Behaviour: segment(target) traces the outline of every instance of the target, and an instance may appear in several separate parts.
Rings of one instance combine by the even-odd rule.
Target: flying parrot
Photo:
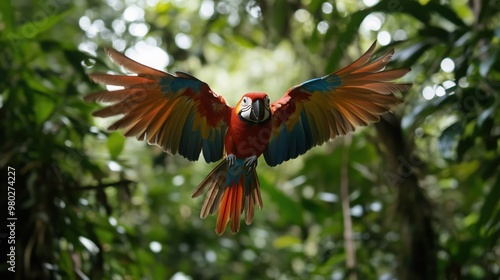
[[[366,53],[347,67],[323,77],[310,80],[291,88],[279,99],[272,103],[266,93],[254,92],[244,94],[235,107],[231,107],[204,82],[184,72],[168,73],[151,68],[130,59],[113,49],[105,49],[112,61],[137,75],[119,75],[96,73],[88,75],[92,81],[106,85],[122,86],[120,90],[95,92],[84,97],[85,101],[112,103],[92,114],[98,117],[124,116],[107,129],[112,130],[123,129],[125,137],[133,136],[148,143],[157,145],[170,155],[179,154],[191,161],[197,161],[201,152],[207,164],[223,159],[207,176],[193,192],[192,197],[197,197],[207,191],[200,215],[201,219],[218,212],[215,232],[219,235],[223,234],[229,221],[232,234],[239,232],[241,215],[245,212],[244,217],[247,226],[253,221],[255,205],[262,209],[263,204],[256,169],[258,159],[262,154],[268,165],[275,166],[303,154],[310,149],[338,136],[353,132],[356,127],[379,121],[379,115],[389,111],[393,106],[403,101],[393,93],[406,92],[412,87],[412,83],[395,83],[391,81],[402,77],[412,69],[407,68],[384,70],[395,51],[390,51],[376,60],[370,60],[377,44],[373,43]]]

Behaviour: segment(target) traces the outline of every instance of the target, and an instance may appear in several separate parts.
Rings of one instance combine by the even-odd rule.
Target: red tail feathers
[[[235,233],[239,231],[240,225],[240,218],[242,210],[243,196],[243,188],[240,183],[236,185],[228,187],[225,192],[219,205],[219,213],[217,218],[216,231],[217,234],[220,235],[224,232],[227,224],[230,219],[231,221],[231,232]]]
[[[199,217],[204,218],[209,214],[214,215],[219,210],[215,232],[220,236],[224,233],[227,223],[231,221],[230,229],[232,233],[237,233],[240,228],[240,218],[243,211],[245,211],[245,221],[247,225],[251,224],[254,214],[254,208],[256,203],[259,208],[262,208],[262,202],[258,178],[255,169],[249,170],[243,166],[237,168],[240,169],[235,172],[240,174],[236,176],[233,168],[230,173],[227,161],[223,160],[201,183],[191,196],[194,198],[200,196],[208,186],[209,188]]]

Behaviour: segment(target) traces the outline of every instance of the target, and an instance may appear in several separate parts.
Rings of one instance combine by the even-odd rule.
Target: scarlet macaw
[[[92,113],[97,117],[124,116],[110,126],[109,130],[124,129],[125,136],[134,136],[151,144],[156,144],[169,154],[179,154],[191,161],[198,160],[201,151],[207,164],[225,158],[208,175],[195,190],[192,197],[198,197],[209,188],[199,217],[204,218],[209,214],[214,215],[219,209],[215,232],[222,236],[228,222],[233,233],[239,232],[241,215],[245,210],[245,223],[250,224],[253,220],[255,204],[262,209],[259,181],[255,169],[258,157],[263,154],[268,165],[274,166],[303,154],[310,149],[338,136],[354,131],[356,127],[379,121],[379,115],[389,111],[392,106],[403,101],[393,93],[408,91],[412,87],[412,83],[392,83],[391,81],[405,75],[411,68],[384,70],[395,51],[390,51],[378,59],[370,61],[375,48],[374,42],[366,53],[347,67],[326,76],[310,80],[291,88],[277,102],[271,103],[267,94],[254,92],[245,94],[235,107],[228,106],[223,98],[212,91],[207,84],[188,74],[181,72],[170,74],[146,66],[132,60],[113,49],[106,49],[107,54],[117,64],[137,74],[137,76],[90,73],[91,80],[100,84],[122,86],[121,90],[97,92],[86,96],[85,101],[110,102],[114,104]]]

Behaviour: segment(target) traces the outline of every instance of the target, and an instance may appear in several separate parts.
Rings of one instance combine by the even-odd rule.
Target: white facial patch
[[[251,98],[247,97],[244,97],[242,101],[240,106],[241,108],[240,115],[245,119],[251,121],[250,117],[252,105],[252,101]]]
[[[255,100],[256,104],[252,104],[255,102],[249,97],[244,97],[240,104],[240,110],[239,115],[246,120],[251,122],[256,123],[262,122],[266,120],[270,117],[270,102],[267,96],[264,100],[260,99],[256,101]]]

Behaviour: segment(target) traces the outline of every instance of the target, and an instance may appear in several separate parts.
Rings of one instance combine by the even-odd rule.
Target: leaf
[[[257,45],[257,43],[255,42],[250,38],[243,36],[237,35],[233,35],[231,38],[240,45],[244,47],[251,48],[255,48]]]
[[[281,249],[290,247],[297,244],[301,244],[302,243],[300,239],[294,236],[286,235],[288,236],[284,236],[276,238],[273,242],[273,246],[278,249]]]
[[[485,197],[484,203],[481,207],[477,224],[477,229],[479,232],[483,227],[487,231],[492,228],[496,227],[499,222],[497,219],[496,224],[493,220],[490,224],[490,221],[494,213],[500,210],[500,202],[499,204],[500,198],[500,177],[497,177],[494,183],[489,192]]]
[[[48,15],[47,13],[43,13],[43,16],[38,17],[36,21],[28,21],[22,25],[18,27],[15,31],[15,35],[23,38],[24,39],[34,39],[40,34],[48,30],[58,23],[69,14],[70,10],[54,15]]]
[[[274,29],[281,33],[281,35],[286,35],[288,27],[288,15],[290,15],[292,11],[290,11],[290,4],[285,0],[276,0],[278,1],[274,1],[273,8],[273,10],[276,12],[269,18],[273,18],[272,23],[274,25]]]
[[[15,13],[12,5],[12,1],[0,1],[0,8],[1,20],[4,24],[2,32],[0,34],[4,35],[9,33],[12,29],[14,25],[14,17]]]
[[[335,48],[332,53],[328,59],[326,70],[327,74],[337,69],[342,58],[345,54],[347,49],[354,39],[358,32],[359,27],[364,19],[368,15],[372,12],[372,9],[365,9],[355,13],[350,16],[350,20],[347,27],[342,33],[338,35],[337,44]]]
[[[441,97],[434,99],[431,101],[423,102],[418,105],[414,107],[413,111],[403,117],[401,124],[404,129],[407,129],[412,126],[416,123],[424,119],[428,116],[432,114],[437,111],[441,111],[447,105],[452,104],[456,101],[457,97],[456,95],[445,95]]]
[[[457,26],[461,27],[465,27],[466,25],[463,21],[455,12],[449,5],[442,5],[436,2],[430,1],[422,5],[422,4],[415,1],[408,1],[400,4],[400,10],[409,15],[411,15],[416,19],[427,25],[428,25],[431,20],[431,16],[436,14],[447,20]],[[446,37],[441,39],[447,39]],[[390,0],[387,2],[391,3]],[[395,1],[398,3],[400,1]]]
[[[490,119],[491,116],[495,111],[497,107],[496,104],[493,104],[492,106],[480,113],[477,119],[477,125],[480,127],[482,127],[486,120],[489,119]]]
[[[480,76],[486,77],[490,74],[490,70],[493,65],[497,60],[498,51],[492,47],[490,47],[490,49],[486,58],[482,61],[481,62],[479,66],[479,73],[482,75]]]
[[[388,8],[390,4],[394,8],[389,8],[390,10],[402,12],[412,16],[416,19],[427,25],[431,19],[431,12],[430,14],[427,5],[423,6],[419,3],[415,1],[399,1],[389,0],[385,1]]]
[[[346,257],[344,252],[340,253],[341,252],[333,254],[328,258],[328,260],[327,261],[317,266],[316,270],[313,272],[314,274],[327,275],[332,273],[332,269],[333,267],[337,267],[339,263],[344,262]]]
[[[326,208],[325,210],[324,204],[318,203],[316,203],[320,201],[316,200],[313,200],[303,199],[302,202],[302,206],[304,210],[312,214],[318,223],[322,223],[326,218],[330,217],[330,213]]]
[[[399,61],[401,61],[405,63],[405,65],[414,65],[417,60],[430,48],[432,47],[432,44],[431,44],[427,42],[418,42],[405,49],[399,50],[393,55],[393,59]]]
[[[42,94],[37,94],[33,96],[35,101],[35,105],[34,109],[36,117],[36,120],[37,124],[41,124],[47,120],[54,110],[56,105],[53,100]]]
[[[87,251],[93,255],[97,255],[99,251],[99,249],[97,245],[90,239],[86,237],[82,236],[80,236],[79,239],[80,243],[87,249]]]
[[[121,152],[122,152],[125,142],[125,137],[121,135],[121,134],[117,132],[112,132],[108,137],[107,142],[106,144],[111,157],[111,159],[117,159]]]
[[[82,77],[86,77],[87,73],[85,71],[84,67],[81,67],[82,63],[82,61],[86,61],[90,59],[91,57],[86,53],[81,52],[75,49],[67,49],[64,51],[64,55],[68,61],[77,71]]]
[[[440,40],[447,41],[450,36],[449,37],[449,32],[444,29],[440,27],[433,26],[427,25],[429,26],[425,26],[425,28],[419,30],[419,35],[425,38],[431,38]]]
[[[431,1],[430,3],[429,1],[427,8],[434,12],[438,14],[442,17],[460,27],[466,27],[466,25],[463,21],[449,5],[442,5]]]
[[[303,224],[303,215],[302,210],[299,203],[294,201],[287,196],[280,190],[276,188],[272,187],[270,188],[266,188],[266,191],[269,195],[274,204],[278,206],[282,222],[287,223],[291,223],[299,225]]]
[[[445,159],[454,159],[454,148],[458,141],[460,134],[461,136],[463,131],[463,127],[460,122],[456,122],[445,129],[440,136],[438,140],[438,148],[440,152]]]
[[[461,162],[465,154],[470,148],[474,146],[474,142],[475,138],[472,136],[464,136],[459,142],[456,149],[457,155],[457,161]]]
[[[474,176],[478,171],[480,167],[480,162],[476,160],[472,160],[474,161],[462,162],[454,165],[449,168],[442,171],[441,174],[444,177],[452,177],[458,180],[463,181],[470,180],[468,179],[474,180],[475,178]],[[469,197],[467,198],[470,198],[470,194]]]

